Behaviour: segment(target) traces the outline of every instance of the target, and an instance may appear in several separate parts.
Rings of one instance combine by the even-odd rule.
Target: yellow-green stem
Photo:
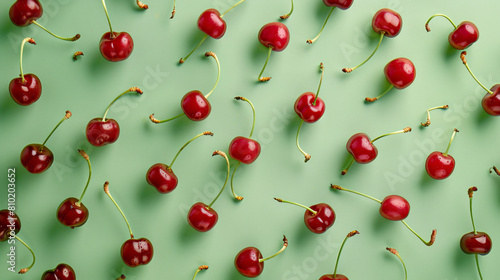
[[[185,60],[186,60],[198,49],[207,38],[208,37],[208,33],[207,35],[206,33],[200,42],[188,55],[183,58],[180,59],[179,62],[181,64],[185,62]]]
[[[91,165],[89,158],[89,156],[84,151],[79,149],[78,151],[81,156],[87,161],[88,165],[89,172],[87,181],[83,191],[76,205],[80,205],[83,198],[85,194],[91,179],[92,170]]]
[[[401,130],[385,134],[379,136],[372,140],[371,139],[371,143],[372,143],[384,137],[397,134],[406,133],[411,131],[411,128],[409,127],[407,127]]]
[[[70,111],[66,111],[65,115],[57,124],[52,130],[50,133],[41,145],[40,151],[42,151],[46,143],[51,136],[55,131],[61,124],[62,122],[71,117],[71,115],[72,115]]]
[[[299,141],[299,134],[302,126],[304,122],[304,120],[301,120],[301,121],[298,128],[296,136],[296,145],[300,152],[304,155],[305,159],[305,163],[306,162],[311,159],[311,155],[310,155],[303,150],[300,146]]]
[[[262,262],[266,261],[275,257],[281,253],[286,249],[288,245],[288,241],[286,237],[287,236],[283,236],[283,245],[281,249],[276,253],[266,258],[260,259],[259,258],[259,263]]]
[[[350,162],[348,164],[345,169],[342,170],[341,175],[343,175],[347,174],[348,171],[354,162],[355,160],[353,157]]]
[[[320,31],[315,38],[306,40],[306,43],[311,44],[315,42],[319,37],[323,31],[332,13],[335,8],[335,6],[333,6],[330,11]]]
[[[130,235],[131,238],[134,238],[134,236],[131,229],[130,224],[127,219],[125,215],[119,206],[114,199],[109,191],[109,183],[107,180],[104,184],[104,190],[105,192],[112,201],[121,214],[125,221],[127,225]]]
[[[387,247],[386,249],[393,254],[396,255],[402,264],[404,269],[405,279],[406,280],[407,280],[407,269],[403,260],[398,251],[392,248]]]
[[[442,154],[445,156],[447,156],[452,143],[456,133],[459,132],[456,128],[455,128],[453,132],[450,140],[446,150],[445,153]]]
[[[332,183],[331,187],[337,190],[341,190],[353,193],[358,195],[363,196],[377,202],[381,204],[382,202],[382,201],[373,197],[359,192],[341,187],[337,185],[333,185]]]
[[[291,0],[291,9],[289,13],[285,15],[279,17],[282,19],[287,19],[292,15],[294,8],[294,4],[293,0]]]
[[[479,275],[481,280],[483,280],[482,274],[480,269],[478,257],[478,254],[475,254],[475,259],[478,272]]]
[[[114,37],[113,33],[114,35],[111,23],[107,9],[105,2],[105,0],[102,0],[102,3],[106,16],[109,26],[110,30],[110,36],[113,38]]]
[[[209,131],[205,131],[205,132],[199,134],[194,137],[184,144],[179,150],[173,159],[169,166],[169,168],[173,168],[172,167],[175,161],[183,149],[190,143],[199,137],[205,135],[213,136],[213,133]]]
[[[427,20],[427,22],[425,24],[426,29],[429,33],[430,29],[429,26],[428,26],[430,22],[434,17],[439,16],[446,18],[453,26],[455,30],[457,28],[456,24],[447,16],[443,14],[436,14],[432,16]]]
[[[253,120],[251,130],[249,136],[249,138],[251,138],[253,134],[254,130],[256,117],[255,108],[251,101],[244,97],[238,96],[233,99],[238,100],[240,100],[245,101],[250,104],[251,108],[252,108],[253,116]]]
[[[473,228],[474,235],[475,234],[477,234],[477,232],[474,221],[473,214],[472,199],[473,201],[473,192],[478,190],[477,189],[476,187],[472,187],[468,189],[469,201],[469,207],[471,220]]]
[[[241,162],[242,161],[239,161],[233,171],[231,178],[231,190],[232,194],[236,200],[240,201],[243,200],[243,197],[239,196],[236,195],[234,191],[233,185],[233,181],[234,175],[239,166],[240,166]]]
[[[263,82],[269,81],[272,78],[270,77],[262,77],[262,75],[264,71],[265,70],[272,52],[273,48],[274,47],[270,46],[268,48],[268,53],[267,58],[263,67],[258,77],[258,81]]]
[[[215,151],[212,155],[212,156],[219,155],[224,157],[227,163],[227,172],[225,181],[220,191],[210,204],[209,203],[208,208],[211,208],[212,206],[222,193],[223,192],[225,188],[229,177],[230,169],[230,165],[229,160],[227,156],[224,152],[220,151]]]
[[[315,98],[312,104],[313,106],[316,105],[316,102],[318,98],[320,91],[322,83],[322,82],[324,75],[324,67],[323,63],[320,63],[320,66],[321,76],[317,91],[317,94],[316,92]]]
[[[305,206],[305,205],[290,201],[285,200],[278,198],[274,198],[274,200],[275,200],[282,203],[286,203],[298,206],[303,208],[307,210],[313,214],[314,215],[318,214],[316,213],[318,212],[314,210],[309,207]]]
[[[246,0],[241,0],[235,4],[227,10],[222,14],[221,15],[220,17],[222,18],[222,17],[234,8]]]
[[[484,86],[476,77],[471,70],[469,66],[465,57],[465,56],[467,53],[466,51],[462,51],[461,55],[460,56],[461,59],[466,68],[475,81],[486,91],[491,94],[493,94],[493,92],[489,89]]]
[[[348,238],[360,233],[356,230],[349,232],[344,239],[339,250],[337,257],[333,274],[333,278],[335,279],[336,278],[336,274],[340,257],[342,250]]]
[[[23,85],[26,81],[24,77],[23,70],[23,63],[22,65],[23,58],[23,54],[24,46],[26,42],[30,42],[32,44],[36,44],[34,40],[31,38],[28,37],[24,39],[23,40],[21,44],[20,57],[20,74],[22,81]]]
[[[125,91],[116,97],[108,106],[104,113],[102,120],[104,122],[106,121],[106,117],[111,106],[121,97],[126,94],[130,92],[136,92],[140,94],[144,93],[140,89],[136,87],[133,87]]]
[[[208,98],[212,93],[215,89],[216,88],[220,78],[220,72],[221,70],[219,61],[215,53],[211,52],[208,52],[204,54],[206,57],[210,56],[214,58],[216,62],[218,71],[217,76],[216,82],[215,83],[213,87],[210,92],[205,95],[205,98]]]
[[[383,30],[380,34],[379,42],[374,50],[367,59],[366,58],[363,62],[356,66],[352,68],[344,68],[341,70],[345,73],[349,73],[358,68],[364,64],[369,60],[371,59],[373,55],[377,52],[378,49],[381,44],[382,41],[385,34],[385,33]]]
[[[19,274],[23,274],[30,270],[34,265],[35,263],[36,258],[34,253],[32,249],[20,238],[16,235],[15,234],[15,238],[19,241],[29,250],[32,255],[33,260],[32,261],[31,265],[27,267],[20,270],[19,273]]]
[[[369,102],[373,102],[379,99],[390,91],[394,86],[391,84],[384,92],[377,96],[378,97],[372,98],[367,97],[366,96],[365,101]]]
[[[51,35],[59,39],[67,41],[75,41],[79,39],[80,38],[80,34],[76,34],[74,37],[68,38],[59,36],[53,33],[44,27],[34,20],[31,22],[38,26]]]
[[[430,125],[431,124],[431,120],[430,111],[438,109],[447,109],[450,107],[447,105],[442,105],[444,106],[439,106],[431,108],[427,110],[427,119],[425,123],[421,123],[422,126],[426,127]]]
[[[192,280],[195,280],[195,278],[199,272],[203,270],[206,270],[210,267],[207,265],[203,265],[199,267],[198,268],[195,272],[193,277]]]
[[[154,123],[163,123],[168,122],[172,120],[176,119],[185,115],[186,114],[182,113],[178,115],[168,119],[162,120],[156,120],[158,119],[154,118],[154,114],[152,114],[149,116],[150,120]]]
[[[429,246],[433,245],[435,239],[436,231],[437,230],[433,230],[433,231],[431,235],[430,241],[426,241],[417,233],[403,220],[400,221],[416,236],[426,245]]]

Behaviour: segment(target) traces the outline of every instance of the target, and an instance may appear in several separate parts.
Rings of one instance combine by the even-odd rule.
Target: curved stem
[[[299,134],[302,126],[304,122],[304,120],[302,119],[299,125],[296,136],[296,145],[301,153],[303,154],[305,158],[305,162],[308,162],[306,161],[310,160],[311,156],[302,149],[299,144]]]
[[[351,166],[354,162],[355,161],[353,157],[350,162],[348,164],[346,168],[342,170],[341,175],[343,175],[347,174],[347,173]]]
[[[372,98],[367,97],[366,96],[365,101],[369,102],[373,102],[379,99],[391,90],[394,86],[391,84],[384,92],[377,96],[378,97]]]
[[[207,265],[203,265],[199,267],[198,268],[195,272],[193,277],[192,280],[194,280],[196,276],[199,272],[203,270],[206,270],[210,267]]]
[[[31,252],[33,260],[32,261],[31,265],[27,267],[20,270],[19,273],[19,274],[23,274],[30,270],[34,265],[35,263],[36,258],[34,253],[32,249],[20,238],[16,235],[15,234],[15,238],[19,241]]]
[[[224,152],[220,151],[215,151],[212,155],[212,156],[219,155],[224,157],[227,163],[227,172],[225,181],[220,191],[210,204],[209,203],[208,208],[211,208],[212,206],[222,193],[225,188],[229,177],[230,171],[230,165],[229,160],[227,156]]]
[[[40,151],[44,149],[43,148],[48,140],[55,131],[60,125],[61,123],[72,116],[72,113],[70,111],[66,111],[65,114],[65,115],[57,124],[52,130],[50,133],[41,145]]]
[[[119,95],[110,103],[105,111],[104,115],[102,119],[103,122],[106,121],[106,117],[109,110],[112,105],[121,97],[126,94],[130,92],[136,92],[140,94],[144,93],[140,89],[136,87],[133,87],[125,91]]]
[[[271,46],[269,46],[268,49],[268,55],[264,65],[258,77],[258,81],[262,82],[266,82],[270,80],[272,78],[270,77],[262,77],[262,75],[268,63],[269,59],[270,58],[273,47]]]
[[[81,156],[87,161],[89,170],[88,179],[86,183],[85,187],[76,205],[80,205],[81,202],[85,194],[89,184],[91,178],[92,170],[91,165],[88,154],[84,151],[79,149],[78,151]]]
[[[323,63],[320,63],[320,66],[321,76],[317,91],[316,96],[315,94],[315,98],[312,104],[313,106],[316,105],[316,101],[319,95],[322,83],[322,82],[324,75],[324,67]]]
[[[252,126],[249,136],[250,139],[252,137],[255,125],[256,116],[255,111],[254,105],[246,98],[244,97],[238,96],[233,99],[237,100],[241,100],[245,101],[250,104],[251,108],[252,108],[253,116],[253,121]]]
[[[280,16],[281,19],[288,19],[291,15],[293,12],[294,8],[294,4],[293,0],[291,0],[291,9],[289,13],[285,15]]]
[[[275,257],[281,253],[286,249],[288,245],[288,241],[286,237],[287,236],[283,236],[283,245],[282,247],[278,252],[271,256],[266,258],[260,259],[259,258],[259,263],[260,263],[273,258]]]
[[[392,248],[387,247],[386,249],[390,252],[397,256],[402,264],[404,269],[405,276],[405,280],[407,280],[407,269],[403,260],[397,250]]]
[[[127,225],[130,235],[130,236],[133,240],[134,236],[129,223],[125,215],[119,206],[111,195],[109,191],[109,183],[107,180],[104,184],[104,191],[112,201],[121,214],[125,221]]]
[[[220,78],[220,64],[218,59],[215,53],[211,52],[207,52],[206,54],[205,52],[205,57],[206,57],[210,56],[214,58],[216,62],[218,71],[217,76],[216,82],[215,83],[213,87],[210,92],[205,95],[205,98],[208,98],[212,93],[215,89],[216,88]]]
[[[111,23],[107,9],[105,2],[105,0],[102,0],[102,4],[106,15],[110,30],[111,37],[114,37],[114,35]]]
[[[222,14],[221,15],[220,17],[222,18],[222,17],[234,8],[246,0],[241,0],[235,4],[227,10]]]
[[[53,33],[44,27],[34,20],[31,22],[38,26],[51,35],[59,39],[67,41],[75,41],[79,39],[81,37],[80,34],[77,34],[73,37],[68,38],[59,36]]]
[[[411,128],[409,127],[407,127],[401,130],[385,134],[379,136],[372,140],[371,139],[371,143],[372,143],[384,137],[397,134],[406,133],[411,131]]]
[[[175,161],[183,149],[190,143],[199,137],[205,135],[213,136],[213,133],[209,131],[205,131],[205,132],[199,134],[194,137],[184,144],[179,150],[168,167],[172,168],[173,165]]]
[[[435,229],[432,231],[430,241],[426,241],[418,234],[403,220],[400,221],[415,235],[422,241],[425,245],[430,246],[434,244],[436,236],[436,232],[437,232]]]
[[[385,33],[383,30],[380,34],[379,42],[378,43],[376,47],[369,57],[363,61],[363,62],[356,66],[352,68],[344,68],[341,70],[345,73],[349,73],[358,68],[364,64],[369,60],[371,59],[373,55],[377,52],[378,49],[381,44],[383,38],[385,34]]]
[[[154,116],[154,114],[151,114],[149,117],[150,120],[154,123],[163,123],[173,120],[182,116],[186,114],[182,113],[174,117],[168,119],[162,120],[157,120]]]
[[[349,232],[345,238],[344,239],[339,250],[337,257],[333,274],[333,278],[335,279],[336,278],[336,274],[341,253],[345,243],[346,243],[347,239],[359,233],[357,230],[355,230],[350,232]]]
[[[180,59],[179,62],[181,64],[185,62],[185,60],[186,60],[198,49],[207,38],[208,37],[208,33],[207,35],[206,33],[200,42],[188,55],[183,58]]]
[[[174,0],[173,3],[173,8],[170,19],[173,19],[176,12],[175,3],[176,5],[176,0]]]
[[[437,109],[447,109],[450,107],[447,105],[442,105],[444,106],[439,106],[431,108],[427,110],[427,119],[425,123],[421,123],[422,126],[426,127],[430,125],[431,123],[430,111]]]
[[[274,198],[274,200],[275,200],[282,203],[286,203],[298,206],[303,208],[307,210],[313,214],[314,215],[318,214],[316,213],[318,212],[314,210],[309,207],[305,206],[305,205],[294,202],[289,201],[277,198]]]
[[[479,254],[475,254],[475,259],[478,272],[479,275],[481,280],[483,280],[483,279],[480,268],[479,264],[478,255]]]
[[[474,234],[477,234],[477,232],[474,221],[473,214],[472,202],[473,194],[474,191],[477,191],[477,187],[472,187],[468,189],[469,201],[470,215],[473,228]]]
[[[463,63],[467,69],[470,74],[479,85],[486,91],[491,94],[493,94],[493,92],[484,86],[476,77],[471,70],[469,66],[465,57],[465,56],[467,53],[466,51],[462,51],[460,57]]]
[[[427,20],[426,24],[425,22],[425,27],[427,31],[427,32],[431,31],[430,26],[429,28],[429,24],[432,19],[437,16],[440,16],[446,18],[453,26],[455,30],[457,27],[455,23],[447,16],[443,14],[436,14],[432,16]]]
[[[28,37],[28,38],[23,39],[22,44],[21,42],[20,59],[20,74],[22,81],[23,85],[26,81],[25,78],[24,78],[22,62],[23,60],[23,52],[25,43],[28,42],[34,45],[36,45],[35,41],[31,38]]]
[[[142,3],[140,0],[136,0],[137,5],[140,9],[147,10],[149,8],[147,4]]]
[[[333,6],[330,11],[320,31],[315,38],[306,40],[306,43],[311,44],[315,42],[319,37],[323,31],[332,13],[335,8],[335,6]]]
[[[338,190],[341,190],[353,193],[358,195],[363,196],[377,202],[381,204],[383,202],[380,200],[365,194],[355,191],[341,187],[340,186],[331,184],[331,188]]]
[[[448,154],[448,152],[451,146],[451,144],[454,138],[456,133],[459,132],[456,128],[455,128],[453,132],[450,140],[446,150],[445,153],[442,154],[445,156],[449,155]]]
[[[234,191],[233,185],[233,181],[234,175],[239,166],[240,166],[241,162],[242,161],[239,161],[236,166],[234,170],[233,171],[231,178],[231,191],[235,199],[239,201],[243,200],[243,197],[239,196],[236,195]]]

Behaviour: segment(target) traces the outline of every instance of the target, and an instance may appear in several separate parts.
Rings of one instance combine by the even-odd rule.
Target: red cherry
[[[335,220],[335,213],[329,205],[325,203],[321,203],[313,205],[309,207],[293,202],[284,200],[277,198],[273,198],[277,201],[287,203],[299,206],[306,209],[304,216],[304,221],[307,227],[311,232],[319,234],[323,233],[327,230],[334,224]]]
[[[408,87],[414,80],[416,75],[415,70],[414,64],[408,59],[404,58],[396,58],[387,64],[384,69],[384,73],[387,79],[394,87],[398,89],[402,89]]]
[[[443,153],[436,151],[431,153],[428,157],[426,161],[425,166],[427,172],[432,178],[440,180],[440,179],[444,179],[450,176],[453,171],[455,166],[455,162],[454,158],[450,155],[448,155],[448,152],[455,135],[458,130],[454,129],[451,139],[445,153]]]
[[[460,242],[460,246],[463,252],[467,254],[476,254],[485,255],[490,252],[492,247],[492,243],[491,239],[487,233],[483,232],[471,232],[462,236]]]
[[[244,276],[252,278],[259,276],[262,272],[264,268],[264,261],[271,259],[278,255],[286,249],[288,245],[288,241],[284,235],[283,242],[283,247],[275,254],[267,258],[263,258],[260,250],[254,247],[247,247],[241,250],[235,257],[234,264],[238,272]]]
[[[493,116],[497,116],[500,115],[500,84],[496,84],[489,90],[493,93],[486,93],[482,100],[482,106],[486,113],[487,113]]]
[[[21,228],[21,223],[20,219],[17,214],[10,210],[4,209],[0,211],[0,242],[8,241],[9,244],[16,244],[11,241],[15,239],[25,245],[27,249],[32,253],[33,260],[30,266],[22,269],[19,272],[19,274],[23,274],[29,271],[34,265],[35,261],[35,257],[34,253],[30,247],[17,235]]]
[[[207,9],[202,13],[198,19],[198,27],[201,31],[205,33],[211,37],[216,39],[220,39],[225,33],[226,29],[226,22],[222,18],[218,10],[214,9]]]
[[[229,146],[229,154],[232,158],[241,162],[245,164],[251,164],[257,159],[260,154],[261,149],[260,144],[256,141],[252,139],[240,136],[234,138],[231,142]]]
[[[384,36],[391,37],[395,37],[400,33],[402,26],[402,19],[400,14],[390,9],[385,8],[376,12],[372,20],[372,27],[375,32],[380,33],[384,33]]]
[[[341,280],[343,279],[348,280],[348,278],[344,275],[340,274],[336,274],[335,278],[333,275],[334,274],[329,274],[321,276],[319,280]]]
[[[259,42],[263,45],[269,49],[267,58],[265,63],[259,75],[258,80],[262,82],[269,81],[272,77],[262,77],[262,73],[263,73],[266,67],[270,57],[272,51],[280,52],[284,50],[287,46],[289,42],[290,38],[290,34],[288,28],[283,23],[277,22],[273,22],[265,25],[260,29],[258,36]]]
[[[300,95],[297,99],[294,105],[294,109],[298,116],[303,120],[308,123],[312,123],[317,121],[321,118],[325,111],[325,105],[322,99],[318,97],[317,100],[315,94],[311,92],[307,92]]]
[[[326,6],[333,7],[337,7],[343,10],[347,9],[352,5],[353,1],[354,0],[323,0],[323,1]]]
[[[194,90],[189,92],[182,98],[181,102],[181,106],[184,113],[188,118],[194,121],[199,121],[203,120],[208,117],[211,111],[211,105],[205,97],[199,90]]]
[[[445,18],[453,25],[454,29],[448,36],[448,41],[452,47],[458,50],[462,50],[467,48],[478,40],[479,36],[479,32],[476,26],[471,22],[467,21],[461,22],[457,27],[455,24],[449,17],[443,14],[435,14],[429,18],[425,25],[427,32],[431,31],[429,24],[432,19],[437,16],[441,16]]]
[[[391,195],[386,197],[385,197],[381,204],[379,211],[382,216],[388,220],[397,221],[405,219],[409,214],[410,206],[407,200],[400,196],[396,195]]]
[[[353,156],[354,160],[358,163],[364,164],[373,161],[377,157],[378,153],[377,148],[373,145],[371,140],[366,134],[362,133],[357,133],[351,136],[346,145],[347,151]]]
[[[9,11],[9,16],[12,22],[16,25],[22,27],[29,25],[33,21],[39,19],[43,14],[43,8],[38,0],[17,0],[11,7]]]
[[[348,279],[345,275],[339,274],[336,273],[338,267],[338,263],[341,253],[346,241],[351,237],[360,233],[356,230],[349,232],[345,238],[344,239],[340,248],[334,270],[333,274],[326,274],[322,276],[321,276],[319,280],[344,280],[342,279],[348,280]]]
[[[12,79],[9,85],[9,91],[11,96],[15,102],[21,105],[26,106],[32,104],[40,98],[42,87],[41,83],[38,77],[34,74],[28,74],[24,75],[23,70],[22,63],[24,46],[26,42],[36,45],[35,41],[31,38],[26,38],[21,42],[20,61],[20,77]]]
[[[44,280],[74,280],[76,279],[76,275],[73,269],[70,265],[62,263],[52,270],[48,270],[43,273],[41,279]]]
[[[133,40],[131,36],[126,32],[113,32],[111,36],[111,32],[105,32],[101,38],[99,44],[99,48],[102,55],[106,60],[114,62],[121,61],[127,59],[131,54],[133,50],[134,46]]]

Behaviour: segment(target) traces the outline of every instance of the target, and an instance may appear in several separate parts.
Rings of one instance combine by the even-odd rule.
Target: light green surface
[[[0,50],[2,63],[0,82],[4,89],[0,104],[1,152],[0,171],[7,178],[7,168],[16,168],[17,212],[23,222],[19,236],[31,245],[37,256],[37,264],[25,277],[6,271],[7,243],[0,244],[0,279],[38,279],[44,271],[64,261],[75,269],[78,279],[114,279],[123,273],[130,279],[190,279],[198,266],[206,263],[211,268],[197,275],[197,279],[242,279],[232,264],[237,252],[247,246],[257,246],[266,257],[280,249],[283,233],[289,238],[289,248],[280,256],[266,263],[261,279],[318,279],[322,274],[332,273],[338,248],[347,232],[356,229],[361,233],[346,243],[338,271],[352,279],[403,279],[403,269],[397,258],[385,250],[386,245],[397,249],[407,264],[409,279],[423,278],[452,280],[479,279],[473,257],[460,252],[459,237],[472,230],[468,209],[467,187],[478,186],[473,204],[477,229],[489,233],[495,245],[499,237],[500,177],[487,173],[492,164],[500,164],[498,156],[499,119],[485,114],[479,102],[484,93],[464,69],[457,51],[449,49],[447,39],[452,25],[440,17],[431,22],[432,33],[425,32],[424,23],[431,14],[445,13],[458,24],[463,20],[473,21],[480,30],[480,40],[469,49],[468,60],[473,71],[489,87],[500,80],[496,63],[500,59],[498,34],[500,1],[355,1],[349,10],[335,10],[320,39],[310,46],[304,42],[317,34],[329,10],[321,1],[296,1],[293,16],[284,22],[291,31],[291,41],[285,52],[273,53],[265,74],[274,77],[266,84],[255,83],[268,51],[256,40],[260,27],[289,11],[289,0],[248,0],[223,17],[229,25],[225,36],[219,40],[208,39],[184,65],[178,67],[177,60],[188,53],[204,35],[196,28],[196,19],[206,8],[228,9],[235,1],[177,1],[177,15],[170,21],[172,1],[144,1],[151,9],[140,12],[133,1],[107,1],[114,30],[130,32],[136,46],[128,60],[114,64],[103,59],[97,48],[99,39],[109,29],[100,1],[76,1],[44,0],[45,12],[40,22],[57,34],[69,37],[79,32],[83,37],[75,43],[58,41],[36,27],[20,28],[10,23],[7,13],[12,1],[1,1]],[[254,102],[258,116],[254,135],[264,148],[257,162],[239,167],[235,179],[235,191],[246,198],[241,202],[234,202],[228,189],[213,206],[219,213],[219,223],[208,233],[195,232],[186,222],[186,211],[195,201],[210,202],[222,185],[226,166],[223,158],[210,156],[215,149],[226,151],[232,137],[249,134],[252,116],[249,106],[231,99],[240,94]],[[426,239],[435,227],[438,234],[435,245],[427,248],[400,223],[385,221],[378,213],[378,204],[361,197],[328,189],[331,182],[381,198],[392,193],[405,196],[413,208],[406,221]],[[205,51],[214,51],[219,57],[222,69],[220,84],[210,98],[213,109],[209,118],[197,124],[184,118],[156,126],[147,119],[152,112],[159,120],[179,114],[182,95],[195,88],[208,93],[216,78],[214,59],[202,57]],[[320,61],[326,65],[321,95],[326,104],[326,113],[319,122],[302,126],[301,145],[313,157],[307,164],[295,146],[295,134],[300,120],[293,111],[294,100],[303,92],[317,89]],[[111,192],[128,217],[136,237],[148,237],[156,250],[151,264],[134,269],[124,266],[119,255],[120,245],[128,238],[127,227],[101,187],[109,179]],[[99,148],[89,146],[83,130],[90,119],[101,116],[111,99],[133,85],[142,88],[145,94],[124,96],[108,113],[120,123],[121,135],[117,143]],[[37,46],[25,46],[24,72],[37,74],[43,85],[42,97],[28,108],[13,103],[6,86],[18,73],[19,44],[26,35],[35,38]],[[345,177],[339,176],[347,158],[345,143],[353,133],[364,132],[373,137],[411,125],[413,132],[377,140],[379,156],[372,164],[354,165]],[[87,167],[76,148],[87,150],[94,169],[92,181],[83,202],[91,213],[85,226],[73,230],[60,225],[55,216],[57,206],[68,196],[79,196],[86,181]],[[73,114],[47,142],[56,159],[49,171],[39,175],[29,174],[19,163],[19,153],[25,145],[42,141],[68,108]],[[169,163],[179,147],[191,137],[207,129],[216,135],[198,139],[185,149],[173,167],[180,181],[176,191],[163,196],[146,183],[145,172],[156,162]],[[396,38],[384,39],[378,52],[367,64],[346,76],[339,69],[354,66],[371,53],[379,38],[370,28],[373,14],[385,6],[401,13],[404,27]],[[415,82],[405,90],[393,90],[374,104],[364,104],[365,96],[376,97],[387,85],[382,70],[386,63],[400,55],[414,61],[417,74]],[[303,209],[274,202],[274,196],[308,205],[328,202],[338,215],[334,226],[321,236],[309,232],[303,222]],[[432,150],[444,151],[454,127],[460,129],[450,151],[458,163],[452,176],[442,181],[431,180],[424,171],[425,158]],[[485,279],[495,279],[500,251],[494,246],[490,254],[479,259]],[[432,111],[432,126],[422,129],[426,108],[449,104],[451,109]],[[32,261],[27,249],[18,247],[18,268]],[[0,191],[0,208],[7,207],[6,179]],[[86,55],[75,62],[70,57],[79,49]]]

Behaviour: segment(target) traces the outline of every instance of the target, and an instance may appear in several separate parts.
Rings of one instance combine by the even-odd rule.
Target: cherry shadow
[[[198,238],[200,234],[207,234],[205,233],[199,232],[192,227],[191,226],[187,221],[184,221],[182,226],[178,227],[180,228],[178,238],[179,241],[187,246],[189,244],[190,247],[196,247],[198,246],[200,242],[204,241],[199,238]]]
[[[438,183],[436,179],[434,179],[431,177],[430,176],[425,169],[425,167],[422,167],[423,169],[421,173],[420,181],[419,184],[421,189],[424,190],[428,191],[432,191],[434,186]]]
[[[489,115],[483,108],[481,104],[480,103],[479,109],[478,107],[475,113],[475,118],[474,116],[475,121],[478,126],[483,126],[488,123],[492,123],[491,122],[495,117],[496,116]]]
[[[182,64],[189,63],[189,61],[195,57],[203,55],[207,51],[203,51],[207,49],[207,45],[211,45],[212,44],[214,39],[212,37],[208,36],[199,48],[191,54],[191,56],[183,63],[179,63],[179,59],[184,58],[201,42],[206,34],[198,29],[196,25],[193,25],[192,29],[187,37],[186,35],[185,38],[189,38],[188,41],[187,47],[182,54],[178,54],[179,56],[176,61],[178,67],[182,66]]]
[[[443,48],[444,57],[446,61],[456,60],[460,60],[460,55],[462,51],[454,48],[449,44],[448,40],[447,39],[445,43],[443,43],[442,50]]]

